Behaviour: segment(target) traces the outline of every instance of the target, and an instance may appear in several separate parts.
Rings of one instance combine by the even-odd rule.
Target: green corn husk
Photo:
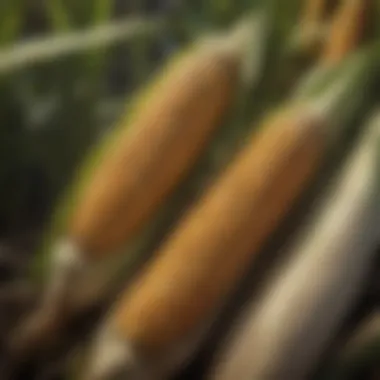
[[[328,66],[317,64],[301,80],[295,91],[296,97],[300,98],[317,93],[330,83],[333,78],[339,76],[343,77],[348,75],[349,72],[357,70],[364,66],[369,70],[376,68],[376,62],[378,61],[380,52],[380,45],[377,43],[373,43],[352,53],[337,65],[328,65]],[[355,79],[357,81],[365,79],[364,73],[361,78]]]
[[[313,97],[317,97],[321,94],[326,93],[324,103],[320,105],[321,111],[330,113],[330,122],[334,127],[329,129],[332,132],[331,139],[334,145],[338,140],[338,146],[353,140],[358,131],[356,125],[362,121],[364,115],[370,108],[373,103],[375,85],[379,75],[378,64],[380,60],[380,44],[374,43],[353,53],[338,65],[330,68],[317,66],[313,68],[300,81],[295,90],[293,100],[296,102],[301,102]]]

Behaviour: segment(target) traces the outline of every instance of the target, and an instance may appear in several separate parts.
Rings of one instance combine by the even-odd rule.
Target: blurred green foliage
[[[33,222],[40,223],[45,215],[35,215],[33,220],[25,220],[30,209],[34,208],[39,213],[38,206],[30,203],[27,194],[41,192],[41,210],[47,210],[52,200],[56,198],[66,185],[77,163],[105,126],[117,117],[122,99],[130,89],[129,83],[122,84],[122,91],[115,91],[115,87],[119,86],[118,77],[110,81],[110,55],[115,52],[107,47],[52,60],[36,66],[26,64],[21,71],[0,76],[0,114],[1,118],[0,139],[0,218],[0,231],[2,235],[17,232]],[[73,1],[51,0],[43,2],[27,2],[20,0],[1,1],[0,10],[0,48],[4,51],[33,37],[52,36],[83,28],[89,28],[109,22],[114,12],[115,2],[110,0],[82,1]],[[40,173],[40,181],[29,178],[31,172]],[[112,115],[107,115],[108,109],[112,109]]]
[[[120,18],[134,16],[147,17],[151,14],[160,14],[167,18],[170,27],[149,37],[137,32],[134,38],[94,49],[87,49],[33,65],[26,62],[22,69],[5,73],[0,71],[0,200],[0,236],[16,233],[26,228],[33,228],[46,222],[52,202],[65,190],[76,167],[88,149],[122,112],[127,98],[137,87],[149,80],[151,74],[171,52],[205,31],[227,25],[263,0],[236,0],[178,1],[162,0],[157,2],[136,0],[127,3],[115,0],[37,0],[28,2],[21,0],[3,0],[0,5],[0,66],[2,53],[11,53],[13,47],[21,46],[32,39],[58,36],[74,32],[79,33],[104,24],[111,25]],[[294,23],[300,0],[283,1],[279,0],[267,0],[275,9],[275,31],[274,42],[285,35]],[[270,91],[279,96],[282,91],[273,91],[272,86],[266,86],[267,96],[262,98],[270,99]],[[271,60],[280,68],[277,56]]]

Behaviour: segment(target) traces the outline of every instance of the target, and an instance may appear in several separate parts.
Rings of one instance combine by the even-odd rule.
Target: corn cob
[[[320,61],[302,80],[301,85],[298,85],[297,96],[306,95],[316,87],[329,81],[343,67],[338,67],[340,63],[345,61],[345,59],[351,56],[357,49],[363,33],[363,21],[364,17],[363,13],[369,8],[368,0],[360,1],[342,0],[341,6],[336,11],[331,28],[330,35],[326,40],[324,48],[321,53]],[[347,24],[342,30],[342,24],[345,23],[349,24],[351,21],[354,25],[353,30]],[[347,59],[347,67],[351,64],[350,59]]]
[[[331,21],[327,23],[323,19],[327,6],[327,2],[323,0],[307,1],[302,15],[300,30],[296,35],[300,41],[302,47],[310,49],[319,43],[321,52],[321,60],[322,64],[336,64],[350,52],[357,48],[363,37],[365,24],[367,20],[367,16],[370,0],[341,0],[339,6],[336,10]]]
[[[149,107],[142,110],[135,119],[132,133],[128,130],[125,135],[120,137],[119,146],[115,147],[99,167],[82,198],[68,228],[68,233],[87,255],[96,257],[103,255],[124,243],[150,215],[157,205],[178,180],[177,179],[195,159],[205,140],[220,120],[221,112],[230,102],[237,74],[238,58],[231,50],[217,49],[213,50],[209,49],[187,57],[165,79],[148,102]],[[186,142],[186,146],[180,145],[181,141]],[[213,99],[212,104],[204,100]]]
[[[334,16],[328,38],[326,38],[326,43],[321,55],[321,64],[333,65],[339,62],[351,52],[357,48],[363,37],[365,24],[366,24],[368,10],[370,1],[368,0],[341,0],[341,4]]]
[[[372,123],[357,149],[350,158],[335,186],[324,200],[322,206],[298,243],[291,249],[289,261],[278,272],[273,282],[271,282],[260,303],[246,309],[237,329],[218,359],[210,377],[220,380],[229,379],[280,379],[284,378],[301,379],[306,378],[322,351],[332,333],[346,313],[369,269],[376,244],[380,191],[379,185],[380,165],[379,157],[380,135],[380,118]]]
[[[229,31],[206,38],[169,66],[158,80],[133,110],[131,120],[122,123],[79,174],[79,179],[57,217],[57,224],[60,234],[53,233],[51,280],[48,284],[45,305],[60,314],[70,291],[70,285],[91,263],[123,248],[133,236],[152,215],[193,165],[232,102],[234,93],[238,86],[240,75],[242,80],[254,80],[259,70],[258,64],[248,68],[246,60],[256,59],[251,54],[252,35],[261,21],[261,12],[241,21]],[[42,307],[39,314],[26,324],[25,331],[33,331],[42,315],[51,314],[51,309],[47,314]],[[20,331],[16,346],[23,345]]]
[[[244,150],[183,221],[156,255],[156,259],[125,293],[114,311],[106,322],[106,326],[97,343],[100,351],[95,356],[89,379],[103,379],[118,366],[133,368],[139,355],[143,357],[152,357],[174,347],[201,325],[226,298],[250,262],[253,256],[293,203],[320,164],[323,153],[327,145],[341,136],[344,130],[330,121],[342,105],[341,101],[350,93],[367,86],[360,81],[370,66],[373,56],[365,56],[364,64],[360,65],[323,91],[307,100],[292,103],[265,120],[258,133],[254,134]],[[210,284],[210,273],[214,277]],[[115,345],[115,352],[109,348]]]
[[[132,133],[125,126],[118,137],[119,141],[116,146],[107,150],[107,155],[87,185],[85,190],[78,201],[78,207],[68,224],[67,233],[80,248],[83,254],[95,259],[115,250],[126,242],[151,214],[164,197],[174,186],[178,180],[193,163],[213,130],[218,124],[225,108],[231,101],[237,82],[238,67],[243,54],[237,38],[245,36],[234,34],[232,39],[215,39],[215,44],[206,44],[182,58],[164,73],[161,80],[136,112],[130,124],[134,127]],[[181,145],[181,141],[186,142],[186,147]]]

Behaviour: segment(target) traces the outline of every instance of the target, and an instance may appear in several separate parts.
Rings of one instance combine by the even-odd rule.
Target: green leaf
[[[47,16],[54,32],[59,32],[59,33],[68,31],[72,28],[72,24],[70,20],[68,8],[64,6],[62,0],[49,0],[45,2]]]
[[[1,2],[0,7],[0,47],[11,44],[16,39],[17,39],[21,31],[23,18],[24,14],[24,3],[20,0],[7,0]]]

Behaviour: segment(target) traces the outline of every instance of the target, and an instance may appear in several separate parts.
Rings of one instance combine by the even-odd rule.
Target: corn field
[[[380,1],[376,0],[132,0],[1,0],[0,13],[0,379],[89,380],[121,380],[212,379],[217,380],[380,379],[379,257],[380,229]]]

